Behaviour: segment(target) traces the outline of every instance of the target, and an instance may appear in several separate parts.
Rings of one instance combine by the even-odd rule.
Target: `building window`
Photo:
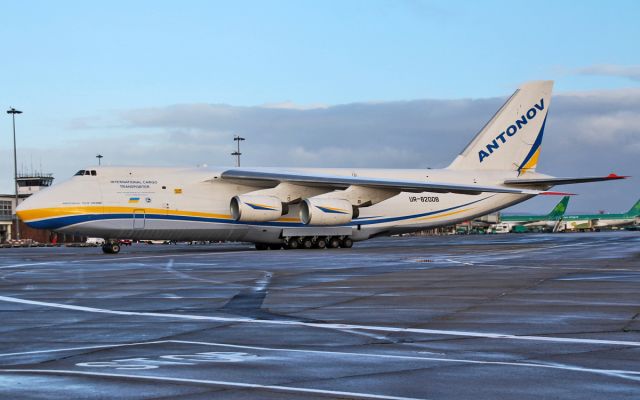
[[[10,201],[0,200],[0,215],[3,216],[11,216],[12,214],[12,202]]]

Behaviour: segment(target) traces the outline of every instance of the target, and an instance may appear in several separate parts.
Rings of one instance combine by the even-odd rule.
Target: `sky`
[[[640,195],[637,181],[640,177],[640,78],[640,2],[562,1],[367,1],[125,1],[43,1],[3,2],[2,55],[0,66],[0,105],[25,111],[17,117],[18,169],[53,172],[58,182],[95,161],[95,154],[103,154],[105,165],[232,165],[233,134],[245,136],[243,164],[253,166],[376,167],[427,168],[445,167],[523,81],[546,78],[556,81],[538,171],[561,176],[618,173],[637,176],[629,181],[561,187],[580,194],[571,200],[568,212],[626,211]],[[11,193],[13,173],[11,119],[5,113],[0,122],[0,192]],[[510,209],[516,212],[547,212],[558,199],[536,198]]]

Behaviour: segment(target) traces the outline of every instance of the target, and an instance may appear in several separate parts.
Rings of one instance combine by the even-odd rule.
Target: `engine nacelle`
[[[315,197],[304,199],[300,205],[300,218],[303,223],[307,225],[338,225],[348,223],[354,218],[358,218],[358,209],[352,205],[349,201],[343,199],[327,198],[321,198]]]
[[[272,196],[246,195],[237,195],[231,199],[230,205],[231,215],[233,219],[237,221],[254,222],[263,222],[276,220],[287,212],[286,208],[278,197]]]

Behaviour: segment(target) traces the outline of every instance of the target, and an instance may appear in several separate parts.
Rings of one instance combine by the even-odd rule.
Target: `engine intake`
[[[354,218],[358,218],[358,208],[354,206],[348,201],[343,199],[323,198],[307,198],[302,201],[300,205],[300,218],[303,223],[307,225],[338,225],[348,223]]]
[[[274,196],[237,195],[231,199],[230,208],[232,218],[237,221],[252,222],[263,222],[276,220],[288,212],[286,205],[283,205],[280,199]]]

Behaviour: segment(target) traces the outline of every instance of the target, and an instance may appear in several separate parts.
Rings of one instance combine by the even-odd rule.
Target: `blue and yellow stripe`
[[[534,143],[526,156],[523,161],[518,168],[518,176],[527,172],[536,168],[538,160],[540,152],[540,149],[544,133],[545,126],[547,117],[545,116],[543,123]]]
[[[134,218],[134,213],[137,209],[132,207],[88,206],[76,206],[72,207],[47,208],[18,211],[19,218],[32,227],[40,229],[58,229],[73,225],[102,220],[129,219]],[[287,227],[295,227],[306,226],[297,218],[281,218],[276,221],[264,222],[246,222],[233,220],[231,216],[226,214],[158,209],[145,209],[145,218],[148,219],[217,223],[262,226]],[[491,195],[480,199],[456,206],[434,211],[393,217],[368,217],[358,218],[342,226],[370,225],[416,219],[420,220],[433,219],[461,213],[469,210],[464,208],[487,199],[496,195]]]

